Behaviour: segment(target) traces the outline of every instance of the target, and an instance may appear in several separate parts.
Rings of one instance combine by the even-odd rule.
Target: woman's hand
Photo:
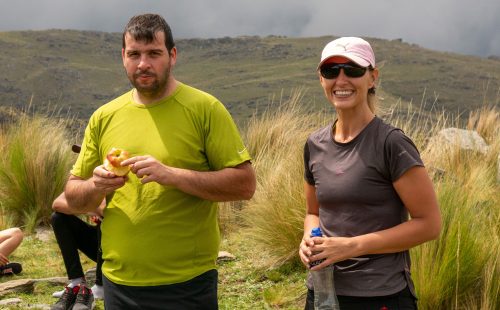
[[[309,268],[310,261],[311,262],[309,258],[312,254],[310,247],[314,245],[314,241],[310,238],[308,237],[304,237],[301,242],[299,248],[299,256],[303,264],[308,268]]]
[[[342,261],[346,259],[359,256],[362,253],[358,253],[355,238],[337,237],[315,237],[310,239],[315,243],[308,249],[314,254],[308,257],[309,261],[313,261],[325,259],[322,263],[311,268],[311,270],[318,270],[323,268],[336,262]]]

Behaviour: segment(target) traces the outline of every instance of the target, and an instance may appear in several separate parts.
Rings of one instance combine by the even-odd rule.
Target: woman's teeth
[[[352,90],[338,90],[333,92],[335,96],[342,97],[346,97],[350,96],[353,92]]]

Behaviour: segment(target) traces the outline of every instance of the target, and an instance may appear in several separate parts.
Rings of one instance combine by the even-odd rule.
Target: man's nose
[[[140,69],[148,68],[150,67],[150,63],[148,57],[146,55],[143,55],[142,57],[141,55],[138,66]]]

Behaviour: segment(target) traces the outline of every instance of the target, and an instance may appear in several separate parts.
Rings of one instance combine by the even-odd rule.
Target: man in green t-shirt
[[[107,202],[102,224],[103,276],[106,309],[217,309],[217,273],[215,264],[219,243],[216,202],[249,199],[253,196],[256,181],[249,154],[231,117],[220,101],[208,94],[177,81],[172,73],[177,53],[169,26],[160,15],[146,14],[133,17],[126,26],[123,35],[122,59],[128,77],[135,88],[96,110],[89,120],[80,154],[72,170],[65,191],[69,206],[80,211],[93,211],[105,197]],[[117,176],[102,165],[107,153],[113,148],[120,148],[130,152],[131,158],[121,163],[131,169],[127,176]]]

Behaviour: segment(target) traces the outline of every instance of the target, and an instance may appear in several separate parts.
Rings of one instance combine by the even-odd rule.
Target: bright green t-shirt
[[[185,193],[175,188],[163,186],[155,182],[141,184],[135,174],[129,172],[126,184],[108,197],[102,225],[103,272],[106,277],[115,283],[132,286],[160,285],[185,282],[215,267],[219,244],[219,231],[217,221],[217,204]],[[213,96],[179,82],[174,94],[160,101],[146,106],[134,102],[131,91],[101,107],[93,114],[86,129],[81,152],[71,172],[73,175],[86,179],[91,177],[94,168],[102,163],[107,152],[113,147],[125,149],[133,156],[150,155],[169,166],[201,171],[214,171],[235,166],[249,160],[250,156],[244,145],[232,118],[222,104]]]

